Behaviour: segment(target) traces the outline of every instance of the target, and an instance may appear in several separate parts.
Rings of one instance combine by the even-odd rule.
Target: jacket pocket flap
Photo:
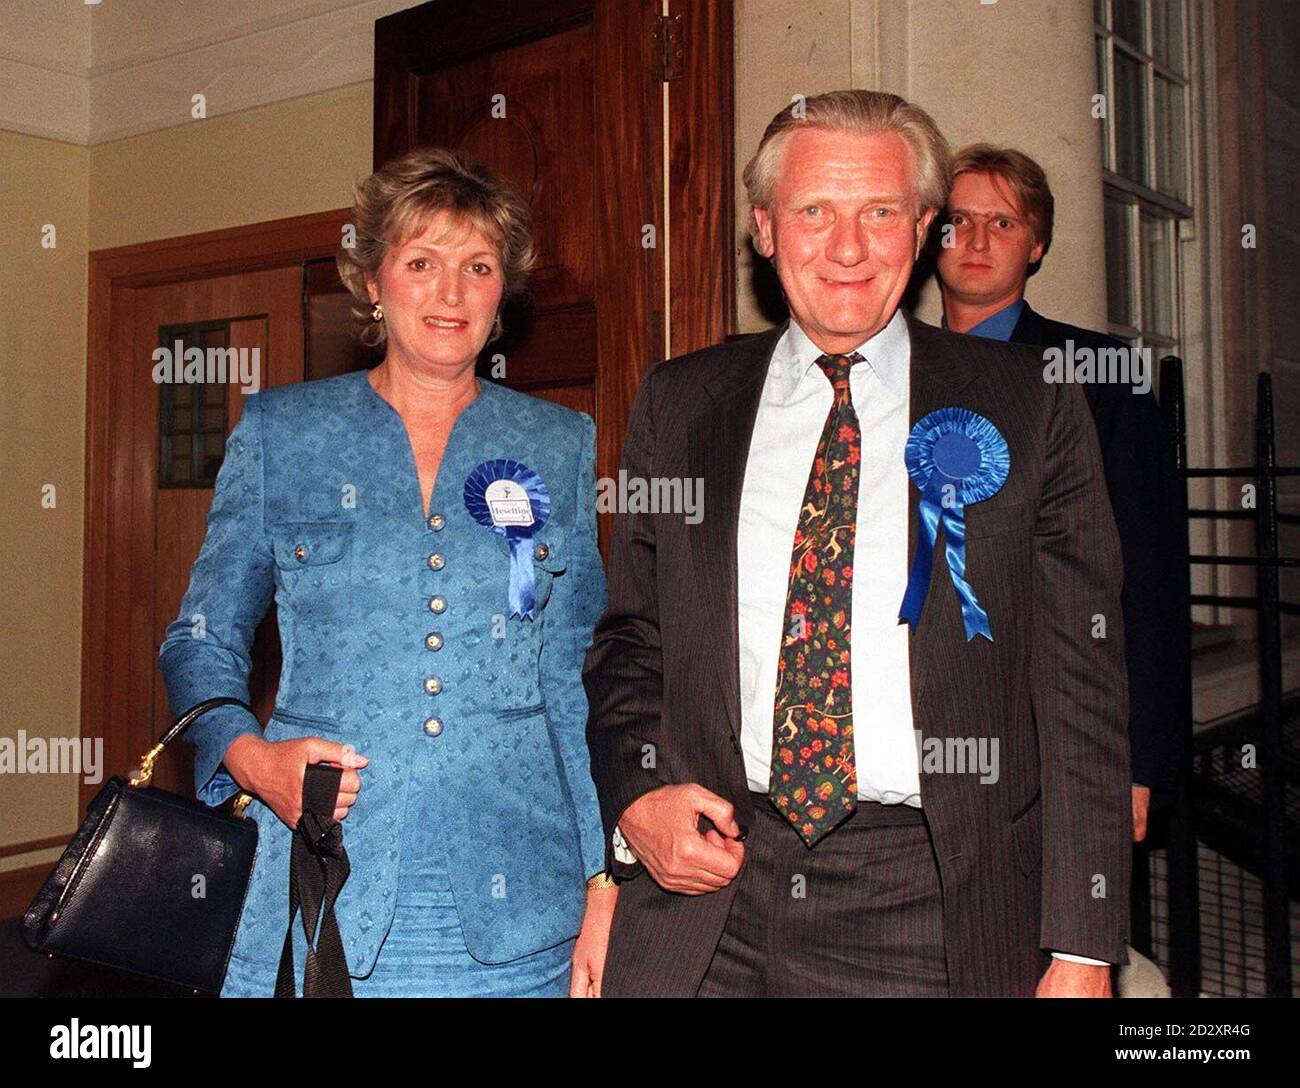
[[[346,554],[352,536],[353,526],[346,524],[322,523],[297,523],[272,527],[272,541],[276,564],[284,570],[298,569],[336,562]]]
[[[535,567],[552,574],[563,573],[567,564],[567,550],[563,539],[550,537],[544,532],[534,538],[532,542],[531,553]]]

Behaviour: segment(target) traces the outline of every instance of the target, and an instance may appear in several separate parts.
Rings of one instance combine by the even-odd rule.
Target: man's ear
[[[1037,265],[1041,260],[1044,253],[1044,244],[1040,241],[1035,241],[1030,251],[1028,265]]]
[[[914,260],[919,259],[926,242],[931,224],[937,213],[937,209],[931,208],[923,213],[917,222],[916,231],[916,242],[914,250]]]
[[[755,249],[762,257],[770,259],[774,255],[775,249],[772,217],[769,213],[767,208],[760,206],[754,206],[752,210],[758,230],[757,236],[754,240]]]

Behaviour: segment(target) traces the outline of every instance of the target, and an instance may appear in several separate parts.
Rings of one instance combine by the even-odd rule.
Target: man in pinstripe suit
[[[1028,349],[940,332],[904,316],[897,308],[916,256],[949,185],[947,144],[926,113],[892,95],[851,90],[797,101],[773,119],[745,173],[756,249],[775,263],[792,319],[771,332],[666,362],[649,373],[633,408],[621,466],[632,479],[703,479],[704,520],[628,511],[615,520],[608,605],[583,671],[590,702],[588,738],[614,874],[623,878],[602,984],[605,995],[1110,995],[1110,965],[1126,962],[1130,814],[1118,542],[1085,401],[1077,387],[1025,380],[1038,355]],[[981,417],[1005,440],[1011,468],[997,493],[964,508],[964,547],[946,515],[923,607],[911,626],[898,620],[918,544],[919,490],[910,484],[903,451],[918,420],[955,409]],[[988,636],[968,637],[970,588],[988,622]]]

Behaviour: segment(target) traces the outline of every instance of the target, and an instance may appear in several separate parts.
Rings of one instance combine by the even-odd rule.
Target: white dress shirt
[[[870,710],[854,716],[854,746],[859,799],[920,807],[919,769],[910,693],[908,626],[897,619],[908,576],[908,476],[904,461],[909,419],[910,341],[901,311],[881,331],[855,349],[865,359],[850,369],[850,391],[861,429],[861,465],[853,569],[850,638],[853,706]],[[823,353],[793,319],[774,350],[761,396],[748,456],[740,506],[737,542],[738,580],[738,630],[742,751],[750,790],[768,793],[778,664],[783,631],[790,621],[785,612],[795,528],[815,453],[833,398],[832,384],[815,362]]]

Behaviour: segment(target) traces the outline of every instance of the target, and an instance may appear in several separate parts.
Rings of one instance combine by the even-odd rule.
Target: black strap
[[[301,905],[307,948],[303,982],[303,997],[353,997],[344,950],[334,910],[335,901],[351,870],[343,842],[342,825],[333,819],[343,769],[319,763],[306,765],[303,784],[303,810],[293,835],[289,881],[289,920],[276,979],[275,997],[295,998],[295,979],[292,944],[294,920]]]

